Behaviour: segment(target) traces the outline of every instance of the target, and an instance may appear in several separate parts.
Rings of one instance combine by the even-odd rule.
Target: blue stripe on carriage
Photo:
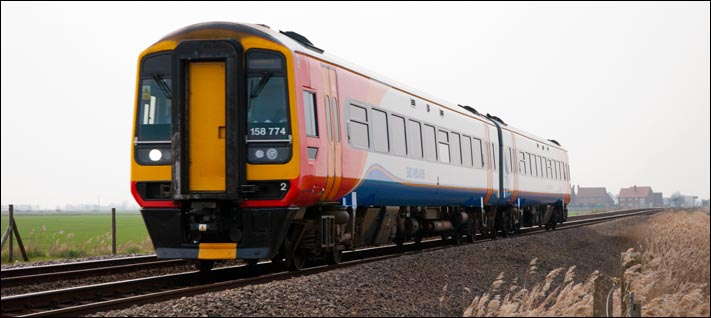
[[[468,206],[480,206],[480,201],[486,194],[486,189],[472,189],[422,184],[416,185],[408,184],[379,165],[373,165],[367,171],[366,178],[359,183],[353,191],[357,193],[357,205],[415,206],[434,206],[445,205]],[[548,194],[543,194],[520,192],[521,205],[551,204],[557,200],[558,204],[562,199]],[[496,204],[498,200],[498,191],[494,190],[487,204]],[[344,199],[346,205],[353,205],[352,197],[349,193]],[[505,196],[509,197],[512,193],[507,191]]]

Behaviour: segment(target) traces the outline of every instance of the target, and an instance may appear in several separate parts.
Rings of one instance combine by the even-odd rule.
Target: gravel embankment
[[[418,254],[299,278],[189,297],[97,314],[101,316],[442,316],[460,316],[475,296],[486,292],[501,272],[505,272],[507,282],[516,276],[523,281],[531,259],[538,258],[539,272],[526,278],[530,286],[542,281],[547,273],[556,268],[575,265],[580,281],[595,270],[614,276],[619,272],[619,253],[639,244],[626,235],[629,228],[647,220],[648,216],[639,216],[586,227],[551,232],[547,234],[506,239]]]

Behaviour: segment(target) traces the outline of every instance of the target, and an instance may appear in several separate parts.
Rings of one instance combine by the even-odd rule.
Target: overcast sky
[[[130,192],[130,154],[137,58],[140,52],[168,33],[191,24],[209,21],[227,21],[268,24],[272,29],[299,32],[325,51],[409,86],[451,102],[472,105],[481,112],[495,114],[509,124],[545,138],[557,139],[568,151],[573,185],[604,186],[616,195],[621,187],[646,184],[667,197],[677,191],[708,199],[710,184],[710,97],[709,2],[637,3],[293,3],[62,3],[2,3],[1,182],[1,204],[36,204],[49,208],[70,203],[114,202],[133,201]]]

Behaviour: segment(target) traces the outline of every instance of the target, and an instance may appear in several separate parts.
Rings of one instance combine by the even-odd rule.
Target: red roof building
[[[575,207],[596,208],[609,210],[615,205],[613,200],[607,192],[605,187],[583,187],[577,186],[577,192],[575,188],[571,189],[571,201],[570,206]]]
[[[627,208],[636,208],[659,207],[663,206],[662,193],[656,193],[652,191],[651,187],[647,186],[635,186],[637,185],[627,188],[622,188],[618,198],[620,207]]]

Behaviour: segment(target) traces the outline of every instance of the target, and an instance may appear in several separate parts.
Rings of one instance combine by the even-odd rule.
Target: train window
[[[480,139],[474,138],[473,139],[473,165],[478,168],[483,168],[484,166],[484,157],[482,149],[482,143]]]
[[[437,160],[436,145],[435,133],[435,129],[433,126],[425,124],[423,128],[423,147],[425,159],[435,161]]]
[[[525,156],[524,152],[519,152],[519,174],[521,174],[525,175],[526,173],[526,163]]]
[[[348,137],[349,141],[352,145],[356,147],[365,149],[369,149],[369,134],[367,112],[365,108],[358,106],[354,105],[350,105],[349,110],[350,121],[349,122]]]
[[[533,153],[534,164],[532,169],[535,174],[536,177],[539,177],[539,156],[534,154]]]
[[[373,120],[372,124],[373,130],[373,138],[374,150],[382,152],[389,152],[388,131],[387,116],[385,112],[373,108],[372,116]]]
[[[304,111],[305,123],[306,135],[310,137],[318,137],[317,119],[316,110],[316,97],[314,93],[308,91],[304,91]]]
[[[529,175],[534,176],[534,172],[533,170],[534,164],[534,160],[531,155],[531,154],[527,152],[526,155],[528,163],[529,170],[528,173]]]
[[[552,160],[553,166],[554,175],[554,179],[559,179],[559,173],[558,166],[558,162],[554,160]]]
[[[539,157],[540,166],[539,164],[540,172],[540,176],[543,178],[547,178],[547,175],[545,171],[545,158],[543,157]]]
[[[551,160],[547,159],[546,158],[547,174],[547,175],[549,179],[553,179],[554,177],[553,171],[552,168],[552,164]]]
[[[355,120],[363,122],[367,122],[368,121],[367,116],[367,112],[365,108],[359,106],[353,105],[351,105],[350,110],[350,116],[351,120]]]
[[[451,160],[453,164],[455,164],[459,165],[462,163],[461,146],[461,138],[459,134],[457,133],[452,132],[451,135],[451,141],[450,145],[451,149]]]
[[[463,165],[468,166],[472,166],[473,164],[472,151],[472,147],[471,140],[469,136],[464,135],[462,138],[462,157]]]
[[[171,100],[172,96],[171,75],[171,54],[160,53],[147,56],[142,62],[140,75],[141,81],[139,107],[137,119],[137,139],[143,141],[170,140],[171,128]]]
[[[565,165],[564,163],[561,163],[562,172],[563,176],[563,180],[567,180],[567,176],[566,172]]]
[[[422,136],[421,127],[420,123],[412,120],[408,120],[407,132],[408,146],[409,151],[410,155],[416,158],[423,158],[422,147]]]
[[[404,118],[396,115],[390,115],[391,131],[391,144],[393,153],[397,155],[406,155],[407,153],[406,141],[405,122]]]
[[[248,51],[247,56],[247,131],[250,139],[287,139],[289,135],[288,118],[288,105],[286,79],[284,68],[283,57],[277,54],[260,51]]]
[[[437,136],[438,142],[439,158],[441,162],[449,163],[450,161],[450,157],[449,148],[450,150],[449,141],[449,137],[447,132],[439,130]]]

